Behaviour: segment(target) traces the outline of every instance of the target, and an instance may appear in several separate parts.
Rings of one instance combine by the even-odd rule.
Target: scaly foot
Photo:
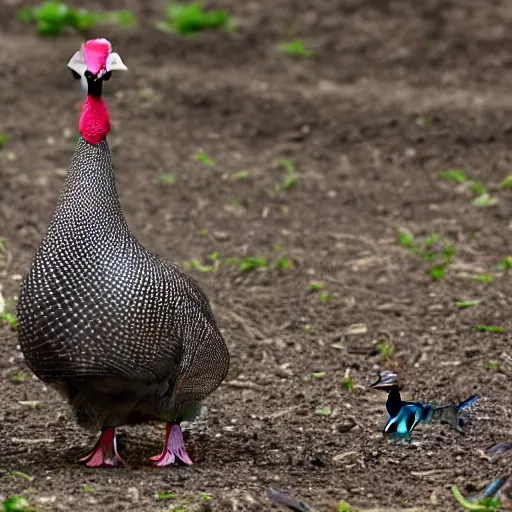
[[[191,465],[193,463],[187,453],[185,448],[181,429],[179,424],[175,424],[167,423],[166,438],[163,450],[161,454],[150,458],[154,463],[155,466],[166,466],[174,463],[177,457],[186,464]]]
[[[117,452],[117,442],[115,432],[115,428],[111,427],[102,428],[102,433],[93,450],[89,455],[79,460],[85,463],[86,467],[116,467],[126,463]]]

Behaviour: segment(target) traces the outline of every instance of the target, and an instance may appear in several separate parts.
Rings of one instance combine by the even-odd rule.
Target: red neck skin
[[[101,96],[91,95],[89,94],[86,98],[83,104],[79,122],[79,130],[84,140],[85,140],[91,144],[98,144],[105,139],[110,130],[111,125],[110,124],[109,115],[105,104]]]

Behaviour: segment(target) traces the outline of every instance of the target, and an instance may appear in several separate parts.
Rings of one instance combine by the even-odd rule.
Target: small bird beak
[[[107,73],[113,71],[123,71],[128,69],[124,64],[118,54],[111,51],[112,47],[109,41],[105,39],[94,39],[84,43],[81,48],[73,55],[68,63],[68,67],[80,77],[87,77],[95,80],[99,80]]]

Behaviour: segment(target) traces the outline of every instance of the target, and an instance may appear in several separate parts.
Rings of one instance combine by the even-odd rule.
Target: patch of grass
[[[282,257],[278,259],[274,262],[274,266],[279,269],[287,269],[291,268],[292,264],[290,258],[287,256],[282,256]]]
[[[464,172],[460,169],[448,169],[450,170],[441,171],[438,175],[440,178],[454,181],[458,183],[462,183],[466,181],[468,179],[467,178]]]
[[[291,188],[298,182],[298,177],[295,171],[295,167],[292,161],[286,158],[282,158],[278,160],[278,166],[283,167],[286,171],[286,175],[281,184],[281,187],[286,190]]]
[[[14,382],[21,383],[26,381],[28,377],[26,373],[21,372],[19,373],[18,373],[11,375],[11,381]]]
[[[499,362],[495,361],[488,361],[487,366],[488,369],[491,370],[495,371],[499,370],[500,364]]]
[[[193,36],[204,30],[225,28],[223,29],[233,29],[233,24],[231,21],[229,12],[225,10],[216,10],[204,11],[199,1],[189,3],[168,3],[166,17],[164,20],[157,23],[157,28],[175,33]]]
[[[473,194],[477,196],[481,196],[485,194],[487,194],[487,190],[485,186],[482,184],[478,182],[471,182],[470,188]]]
[[[302,40],[296,39],[296,40],[284,42],[280,44],[280,51],[285,54],[290,55],[297,57],[313,57],[315,54],[315,52],[306,48]]]
[[[158,500],[165,500],[174,499],[175,497],[174,493],[170,491],[161,491],[156,493],[155,493],[154,497]]]
[[[331,413],[331,407],[329,406],[324,406],[326,407],[321,407],[316,409],[315,412],[316,415],[325,416],[329,416]]]
[[[512,268],[512,256],[507,256],[507,257],[500,261],[497,266],[502,269],[507,270]]]
[[[212,500],[212,495],[211,495],[207,493],[200,493],[200,496],[203,501],[208,502]]]
[[[1,504],[3,512],[36,512],[29,502],[25,497],[13,495],[14,496],[8,496]]]
[[[7,141],[7,134],[4,132],[0,132],[0,151],[6,145]]]
[[[194,158],[199,161],[203,163],[205,165],[211,167],[215,167],[215,164],[213,160],[203,151],[199,151],[195,153]]]
[[[506,328],[497,326],[487,325],[482,324],[478,324],[472,327],[476,330],[495,333],[506,333]]]
[[[462,301],[456,301],[456,306],[460,308],[466,308],[475,306],[479,304],[481,302],[478,300],[464,300]]]
[[[325,377],[326,373],[325,371],[321,371],[317,372],[313,372],[311,375],[313,378],[318,379]]]
[[[322,290],[324,289],[324,283],[320,282],[313,281],[309,283],[308,290],[311,292]]]
[[[452,486],[451,489],[454,496],[460,504],[462,506],[467,510],[480,511],[490,511],[499,510],[501,502],[499,498],[491,497],[485,498],[477,502],[472,502],[465,499],[462,495],[459,490],[456,486]]]
[[[329,297],[329,292],[325,291],[322,291],[320,295],[320,301],[322,304],[326,304],[328,302],[330,295]]]
[[[494,280],[494,275],[492,274],[476,274],[472,276],[472,278],[473,280],[481,282],[490,282]]]
[[[248,272],[259,268],[268,267],[268,260],[264,258],[260,257],[248,257],[239,261],[239,268],[241,272]]]
[[[354,509],[353,509],[351,505],[344,501],[340,501],[338,504],[337,512],[353,512]]]
[[[512,175],[509,175],[504,179],[500,185],[501,188],[510,187],[512,187]]]
[[[393,351],[393,349],[392,345],[385,343],[377,343],[375,346],[376,349],[382,357],[383,361],[387,361],[391,356]]]
[[[8,323],[11,327],[13,329],[17,329],[18,325],[17,317],[13,314],[5,311],[0,313],[0,321],[4,321]]]
[[[37,7],[29,7],[20,11],[18,15],[20,21],[32,23],[36,23],[37,33],[44,36],[56,36],[67,30],[75,30],[79,32],[83,32],[90,29],[95,25],[101,23],[107,23],[121,26],[126,25],[133,25],[137,22],[132,12],[128,10],[124,10],[107,12],[93,12],[82,8],[76,9],[62,2],[50,0]]]
[[[249,178],[250,176],[250,175],[249,171],[245,170],[237,172],[233,175],[233,179],[238,180],[245,180]]]
[[[87,484],[83,484],[81,487],[81,490],[84,492],[89,493],[93,493],[95,490],[95,488]]]
[[[157,178],[160,183],[169,184],[174,184],[176,181],[176,175],[172,173],[162,173],[157,176]]]

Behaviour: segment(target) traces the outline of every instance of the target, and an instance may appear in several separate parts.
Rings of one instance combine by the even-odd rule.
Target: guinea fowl
[[[170,464],[177,458],[188,464],[192,463],[185,449],[180,423],[195,418],[199,409],[199,403],[217,388],[226,376],[230,359],[226,344],[217,326],[207,298],[197,283],[177,266],[160,259],[146,250],[131,233],[122,213],[115,183],[109,148],[106,137],[110,129],[109,115],[101,96],[103,82],[109,79],[112,71],[127,69],[106,39],[88,40],[68,63],[75,76],[87,80],[88,93],[83,105],[79,123],[80,137],[59,199],[46,235],[22,284],[18,307],[20,345],[28,366],[41,380],[59,390],[71,403],[79,425],[94,431],[101,430],[101,435],[91,454],[83,459],[89,467],[116,466],[124,462],[117,451],[115,427],[157,420],[167,422],[166,440],[161,454],[151,458],[158,467]]]

